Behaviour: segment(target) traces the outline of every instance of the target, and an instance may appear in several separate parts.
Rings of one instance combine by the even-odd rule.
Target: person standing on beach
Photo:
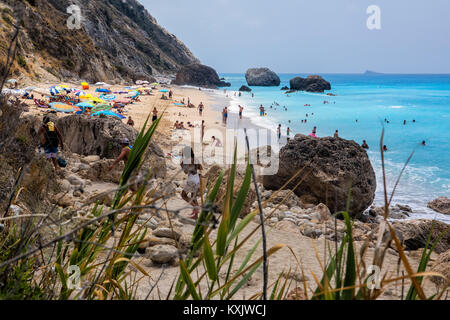
[[[38,137],[44,137],[40,145],[44,146],[45,155],[47,160],[51,160],[56,170],[58,170],[57,156],[58,150],[58,145],[60,145],[62,150],[64,149],[63,140],[62,136],[59,130],[56,126],[50,119],[47,115],[43,119],[43,124],[38,132]]]
[[[205,120],[202,120],[201,127],[201,143],[203,144],[205,129]]]
[[[279,124],[277,130],[278,140],[280,140],[281,136],[281,124]]]
[[[130,115],[127,122],[128,126],[129,124],[132,128],[134,126],[134,122],[131,117]]]
[[[202,102],[201,101],[198,107],[199,111],[199,115],[202,116],[202,114],[204,106]]]
[[[170,99],[172,98],[173,94],[172,90],[170,90],[168,94]]]
[[[239,107],[239,118],[242,119],[243,108],[240,104]]]
[[[226,126],[227,122],[228,114],[228,110],[226,106],[224,109],[224,123]]]
[[[260,116],[264,116],[265,110],[262,104],[261,103],[259,110],[260,108]]]
[[[182,198],[188,203],[193,206],[193,210],[191,215],[189,217],[193,219],[197,219],[199,211],[199,205],[197,199],[200,194],[200,175],[199,171],[203,170],[201,164],[197,164],[196,162],[194,153],[191,147],[187,146],[183,150],[182,160],[180,165],[184,173],[188,175],[186,182],[183,189],[181,193]]]
[[[336,130],[334,134],[334,138],[339,138],[338,130]]]
[[[152,122],[155,122],[153,121],[157,120],[158,115],[158,111],[157,110],[155,106],[152,112],[153,114],[152,118]]]

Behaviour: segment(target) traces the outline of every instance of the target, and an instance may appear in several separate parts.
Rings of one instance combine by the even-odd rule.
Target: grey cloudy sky
[[[155,0],[139,0],[157,20],[160,24],[183,41],[202,62],[213,67],[219,72],[244,72],[248,67],[267,66],[280,73],[360,73],[368,69],[380,72],[393,73],[450,73],[450,0],[287,0],[283,1],[263,0],[171,0],[167,1]],[[369,30],[366,26],[368,15],[366,11],[369,5],[378,5],[381,10],[381,30]]]

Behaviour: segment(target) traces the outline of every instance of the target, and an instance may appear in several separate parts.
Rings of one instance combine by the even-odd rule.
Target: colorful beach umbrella
[[[103,111],[99,111],[92,114],[92,116],[105,115],[114,116],[121,119],[127,118],[126,117],[119,114],[113,112],[109,110],[105,110]]]
[[[69,113],[74,111],[74,107],[70,105],[62,103],[57,102],[55,103],[51,103],[49,104],[51,109],[55,110],[59,112],[62,112]]]
[[[166,89],[162,89],[161,88],[160,92],[166,93],[170,91]]]
[[[92,108],[92,113],[95,113],[101,111],[107,111],[112,109],[113,108],[109,105],[103,104],[104,105],[99,105]]]
[[[107,101],[111,101],[116,99],[116,96],[111,94],[105,95],[106,94],[102,94],[101,96],[100,94],[100,99],[107,100]]]
[[[89,100],[96,103],[105,103],[105,101],[99,98],[95,97],[91,98]]]
[[[86,102],[82,102],[75,105],[78,107],[83,108],[93,108],[94,106],[93,104]]]

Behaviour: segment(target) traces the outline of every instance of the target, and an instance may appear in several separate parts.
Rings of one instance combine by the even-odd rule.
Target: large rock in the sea
[[[242,85],[239,90],[239,91],[250,92],[252,91],[252,89],[244,85]]]
[[[290,80],[290,89],[293,90],[298,90],[312,92],[323,92],[326,90],[331,90],[331,86],[329,82],[325,80],[320,76],[316,75],[311,75],[306,78],[298,77],[296,77]]]
[[[397,231],[401,233],[405,246],[407,250],[416,250],[425,247],[428,238],[431,232],[431,243],[440,238],[435,248],[435,253],[441,253],[450,249],[450,225],[436,220],[431,220],[420,219],[416,220],[409,220],[398,222],[394,222],[393,226]]]
[[[280,84],[280,79],[276,73],[267,68],[252,68],[247,70],[245,77],[247,82],[249,86],[279,86]]]
[[[444,214],[450,214],[450,199],[446,197],[442,196],[430,202],[429,202],[427,206],[437,212]]]
[[[230,84],[226,82],[220,80],[218,75],[216,71],[212,68],[198,63],[194,63],[182,67],[178,72],[176,76],[175,80],[172,81],[172,84],[181,85],[189,85],[209,88],[226,87],[230,86]]]
[[[279,168],[277,174],[264,176],[263,183],[265,188],[275,190],[280,188],[301,169],[303,171],[287,185],[287,189],[293,189],[300,180],[304,181],[293,191],[300,197],[307,195],[328,206],[333,213],[345,210],[349,191],[351,189],[350,198],[349,214],[357,217],[373,203],[376,187],[376,179],[374,171],[366,152],[356,142],[328,137],[324,138],[315,138],[299,134],[280,150],[279,159]]]

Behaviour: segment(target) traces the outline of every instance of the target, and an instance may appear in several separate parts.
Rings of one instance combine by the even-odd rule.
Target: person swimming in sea
[[[403,123],[403,125],[406,125],[406,120],[404,120]]]
[[[423,145],[421,146],[426,146],[426,143],[424,139],[421,144]]]
[[[385,144],[383,147],[383,151],[388,151],[387,147]]]

